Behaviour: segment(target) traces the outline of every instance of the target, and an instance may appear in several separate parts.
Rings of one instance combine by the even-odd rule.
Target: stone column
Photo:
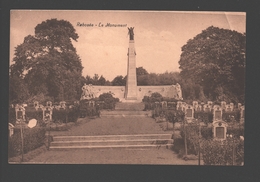
[[[126,100],[137,100],[137,86],[136,69],[136,55],[134,43],[134,40],[129,40],[128,56],[127,73],[127,78],[126,85],[125,96]]]

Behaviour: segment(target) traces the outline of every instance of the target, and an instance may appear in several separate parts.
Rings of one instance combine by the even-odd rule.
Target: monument
[[[126,100],[137,100],[137,86],[136,69],[136,55],[134,41],[134,33],[133,31],[134,27],[132,27],[128,28],[129,32],[128,31],[129,37],[129,44],[128,51],[127,56],[128,54],[127,74],[127,78],[126,85],[125,96]]]
[[[136,53],[135,48],[134,31],[134,27],[128,27],[129,42],[127,52],[127,75],[126,86],[103,86],[93,85],[89,84],[89,85],[84,84],[82,88],[82,94],[80,100],[91,99],[99,96],[104,93],[111,93],[114,97],[118,98],[122,102],[142,102],[143,96],[151,96],[151,94],[156,92],[161,94],[164,97],[173,98],[177,100],[183,100],[181,86],[177,83],[174,85],[167,85],[145,86],[137,86],[136,65]]]

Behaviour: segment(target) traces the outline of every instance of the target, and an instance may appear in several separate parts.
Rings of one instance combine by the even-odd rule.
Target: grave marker
[[[231,108],[230,104],[227,104],[225,110],[227,112],[231,112],[232,110],[232,106]]]
[[[16,120],[21,120],[19,119],[25,120],[25,108],[23,106],[17,105],[15,107],[16,116]]]
[[[198,107],[198,102],[196,101],[194,101],[192,102],[194,110],[197,111]]]
[[[185,109],[187,105],[187,103],[183,102],[182,103],[182,111],[185,112]]]
[[[214,105],[213,110],[213,121],[223,120],[222,119],[222,110],[221,106],[217,105]]]
[[[245,106],[241,106],[240,109],[240,122],[243,123],[244,123],[245,117]]]
[[[34,104],[35,109],[37,110],[39,106],[39,102],[38,101],[34,101],[33,106]]]
[[[241,103],[238,103],[237,107],[240,111],[242,104]]]
[[[167,109],[167,102],[166,101],[162,101],[161,103],[162,109]]]
[[[60,108],[62,109],[66,109],[66,102],[65,101],[61,101],[60,104]]]
[[[182,110],[182,102],[181,101],[177,101],[177,110]]]
[[[234,111],[234,103],[231,103],[229,104],[231,108],[231,111]]]
[[[9,131],[9,137],[11,137],[14,133],[14,125],[10,123],[9,123],[8,127]]]
[[[47,107],[43,107],[42,109],[43,113],[43,120],[49,120],[47,119],[52,120],[52,118],[53,108],[51,107],[45,106]]]
[[[221,106],[222,110],[225,110],[226,108],[226,102],[225,101],[221,101]]]
[[[212,101],[208,101],[207,103],[210,108],[212,109],[213,103]]]
[[[213,136],[215,140],[226,140],[227,127],[227,123],[221,120],[219,121],[214,121],[212,125],[213,125]]]
[[[211,108],[208,104],[204,104],[206,105],[203,105],[203,108],[204,112],[211,112]]]
[[[169,109],[174,109],[175,103],[176,102],[168,102],[167,104]]]
[[[51,107],[52,107],[52,102],[51,101],[47,101],[46,104],[46,106]]]
[[[185,108],[185,118],[186,118],[188,123],[192,122],[192,121],[194,118],[194,113],[193,106],[190,105],[186,105]]]

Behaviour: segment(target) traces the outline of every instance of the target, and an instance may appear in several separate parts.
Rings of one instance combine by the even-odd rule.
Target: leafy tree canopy
[[[70,97],[80,97],[76,90],[80,90],[81,85],[82,63],[72,43],[72,40],[77,41],[78,35],[70,22],[63,20],[51,19],[42,22],[35,27],[35,35],[29,35],[24,38],[24,42],[15,48],[15,56],[13,60],[14,64],[11,65],[10,70],[10,75],[11,77],[15,75],[20,78],[24,79],[29,88],[30,94],[37,95],[35,94],[43,93],[56,99],[69,99],[64,95],[70,95]],[[69,94],[64,93],[69,89]]]
[[[112,85],[115,86],[125,86],[126,84],[126,79],[127,77],[126,76],[124,77],[121,75],[117,76],[112,80]]]
[[[243,100],[245,77],[245,61],[246,39],[246,35],[238,32],[211,26],[187,42],[182,48],[182,52],[179,63],[180,65],[182,79],[192,79],[192,81],[199,84],[203,87],[205,94],[209,96],[211,93],[212,99],[221,100],[226,96],[232,97],[233,101]]]
[[[138,67],[137,69],[136,67],[136,72],[137,76],[142,75],[147,75],[148,74],[147,70],[142,67]]]

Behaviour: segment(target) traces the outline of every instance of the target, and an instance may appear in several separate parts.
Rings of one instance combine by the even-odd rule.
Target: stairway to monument
[[[143,111],[145,107],[144,103],[140,102],[139,103],[137,102],[138,103],[124,102],[120,102],[116,104],[115,109],[115,110],[119,110],[132,111]]]
[[[111,111],[107,111],[105,110],[101,111],[101,112],[100,116],[103,117],[150,117],[152,116],[152,112],[150,111],[144,111],[145,106],[144,103],[140,102],[120,102],[116,104],[115,109],[116,110]]]
[[[155,148],[164,147],[168,148],[174,145],[173,144],[172,134],[139,134],[137,135],[110,135],[88,136],[54,136],[49,149],[51,150],[55,150],[78,149],[92,149],[113,148]]]

